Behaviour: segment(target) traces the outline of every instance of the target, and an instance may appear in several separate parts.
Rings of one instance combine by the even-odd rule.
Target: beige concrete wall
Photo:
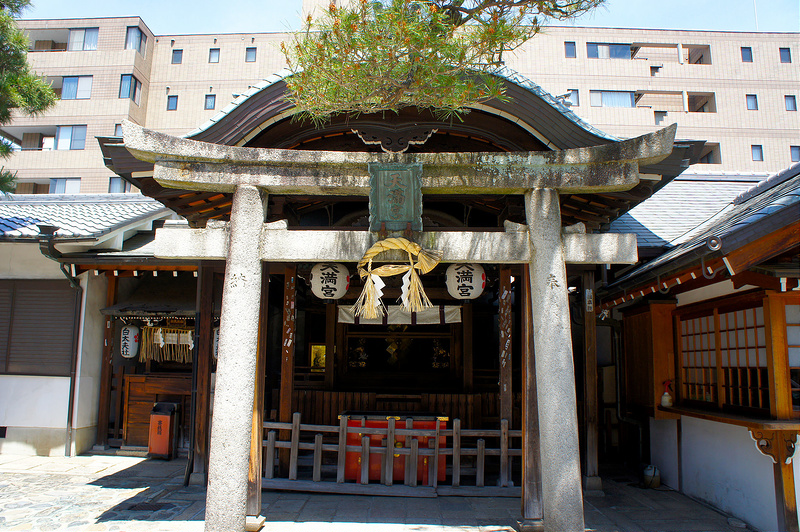
[[[800,114],[784,110],[784,95],[793,95],[800,101],[800,50],[798,34],[615,29],[611,28],[548,27],[536,38],[505,58],[508,65],[556,96],[578,88],[581,102],[571,110],[602,131],[621,137],[633,137],[677,122],[679,139],[702,139],[719,145],[721,163],[695,166],[693,171],[774,172],[791,165],[790,146],[800,144]],[[150,128],[181,136],[205,123],[241,93],[285,66],[278,46],[290,36],[280,33],[181,35],[154,36],[138,17],[123,18],[21,21],[23,27],[30,30],[99,27],[98,50],[75,52],[34,52],[28,55],[36,71],[49,76],[93,75],[92,99],[60,102],[54,110],[39,118],[17,117],[7,130],[14,133],[67,124],[87,124],[87,144],[83,152],[25,152],[15,155],[5,166],[17,171],[21,182],[46,184],[51,177],[82,177],[81,192],[107,192],[110,173],[104,166],[94,136],[114,134],[114,125],[126,118]],[[591,107],[590,92],[594,90],[634,91],[639,94],[636,108]],[[637,50],[633,59],[588,59],[586,43],[628,43]],[[120,75],[132,73],[144,84],[140,104],[118,98]],[[716,113],[684,112],[684,102],[693,93],[713,93]],[[123,47],[128,26],[139,26],[148,36],[145,56]],[[793,64],[780,64],[779,51],[779,47],[790,47]],[[576,42],[577,58],[565,58],[564,41]],[[746,94],[758,95],[759,111],[747,111]],[[762,145],[764,162],[751,161],[751,145]],[[753,63],[742,63],[740,48],[748,45],[753,51]],[[245,63],[245,48],[257,47],[257,61]],[[167,111],[167,95],[178,95],[177,110]],[[204,110],[205,95],[216,95],[215,109]],[[209,63],[209,48],[220,48],[219,63]],[[182,64],[171,64],[173,49],[183,49]],[[655,111],[667,111],[662,123],[656,126]],[[710,64],[691,64],[701,52]],[[305,0],[307,9],[320,2]]]

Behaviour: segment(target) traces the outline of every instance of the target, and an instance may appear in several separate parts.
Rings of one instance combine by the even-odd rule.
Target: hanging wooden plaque
[[[395,163],[369,163],[368,167],[370,175],[370,231],[380,231],[384,226],[387,231],[404,231],[410,222],[412,231],[422,231],[422,204],[421,181],[422,163],[405,164]]]

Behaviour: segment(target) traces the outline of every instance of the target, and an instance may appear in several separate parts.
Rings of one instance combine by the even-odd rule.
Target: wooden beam
[[[199,317],[199,332],[197,358],[197,385],[194,454],[193,470],[195,475],[202,478],[203,486],[207,481],[210,428],[211,377],[214,353],[213,348],[213,300],[215,269],[211,262],[203,262],[200,266],[197,283],[200,294]]]
[[[100,391],[97,426],[96,445],[103,447],[108,443],[108,428],[111,396],[113,361],[112,353],[114,338],[114,321],[112,317],[105,315],[104,320],[105,325],[104,340],[102,351],[100,381],[99,385]],[[106,308],[117,303],[117,277],[110,275],[106,275],[107,283]]]
[[[767,362],[771,417],[778,419],[792,419],[793,413],[788,356],[787,333],[785,309],[785,301],[774,292],[767,291],[763,300],[764,314],[764,324],[766,335]]]
[[[603,488],[599,475],[598,457],[599,441],[598,406],[598,379],[597,356],[596,323],[596,315],[594,311],[594,294],[595,286],[594,271],[585,271],[581,273],[583,290],[584,341],[584,412],[585,452],[584,488],[588,490],[599,490]]]
[[[770,290],[778,291],[782,291],[781,278],[750,271],[745,271],[731,277],[735,290],[747,285],[754,286]],[[797,286],[798,279],[787,279],[786,290],[790,290]]]
[[[499,383],[500,417],[512,424],[513,412],[512,371],[512,336],[513,332],[512,305],[513,291],[511,281],[510,267],[506,265],[500,268],[499,276],[498,313],[499,335]]]
[[[766,235],[725,255],[725,261],[731,275],[736,275],[775,256],[797,247],[800,240],[800,220]]]
[[[473,307],[471,302],[465,302],[462,308],[462,330],[463,334],[462,349],[463,349],[462,356],[463,357],[462,364],[463,372],[464,392],[469,393],[473,392],[474,380],[473,351],[472,335],[473,337]]]
[[[246,516],[259,516],[261,512],[261,501],[263,463],[262,465],[264,432],[263,428],[267,346],[266,341],[268,322],[269,283],[268,266],[262,263],[262,281],[259,320],[259,337],[257,353],[256,377],[252,419],[250,454],[248,477],[248,494]],[[272,463],[267,465],[272,468]]]
[[[335,301],[330,301],[325,304],[326,314],[325,339],[326,348],[325,359],[325,389],[329,390],[333,389],[334,381],[334,369],[335,357],[336,337],[337,315],[337,305]]]
[[[532,305],[529,266],[524,264],[522,285],[523,303],[523,331],[521,345],[523,378],[522,379],[522,495],[521,503],[522,529],[543,530],[543,507],[541,495],[541,477],[536,379],[534,357]]]
[[[281,371],[279,417],[280,422],[292,422],[292,403],[294,372],[294,363],[296,332],[296,265],[292,264],[285,267],[283,317],[281,349]],[[289,467],[289,452],[282,448],[279,453],[279,461],[282,476],[288,473]],[[280,440],[287,440],[289,436],[287,431],[281,431]]]

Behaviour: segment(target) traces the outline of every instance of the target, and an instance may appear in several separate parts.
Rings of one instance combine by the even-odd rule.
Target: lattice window
[[[763,308],[758,307],[719,314],[723,404],[741,407],[769,409],[769,393],[766,345]]]
[[[687,400],[711,402],[716,402],[716,339],[713,315],[709,315],[681,321],[681,373],[682,397]]]
[[[770,405],[764,315],[762,306],[726,312],[709,311],[703,315],[682,318],[680,322],[680,358],[681,396],[683,400],[715,404],[718,408],[751,409],[768,410]],[[798,385],[798,407],[800,410],[800,385]],[[796,375],[800,378],[800,367]]]
[[[790,368],[791,382],[790,384],[793,409],[796,412],[800,411],[800,305],[793,305],[787,304],[785,307],[786,318],[788,359]]]

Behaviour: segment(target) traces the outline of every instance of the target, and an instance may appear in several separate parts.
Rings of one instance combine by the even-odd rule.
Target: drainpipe
[[[79,328],[81,317],[83,290],[78,279],[74,277],[64,263],[59,261],[62,255],[55,247],[54,237],[58,227],[52,225],[38,224],[40,235],[38,241],[41,253],[46,257],[59,263],[60,269],[69,282],[71,287],[78,291],[75,312],[76,318],[73,333],[72,357],[70,365],[70,381],[67,418],[66,437],[65,456],[71,457],[72,455],[74,409],[77,381],[76,374],[79,354],[78,350]]]

